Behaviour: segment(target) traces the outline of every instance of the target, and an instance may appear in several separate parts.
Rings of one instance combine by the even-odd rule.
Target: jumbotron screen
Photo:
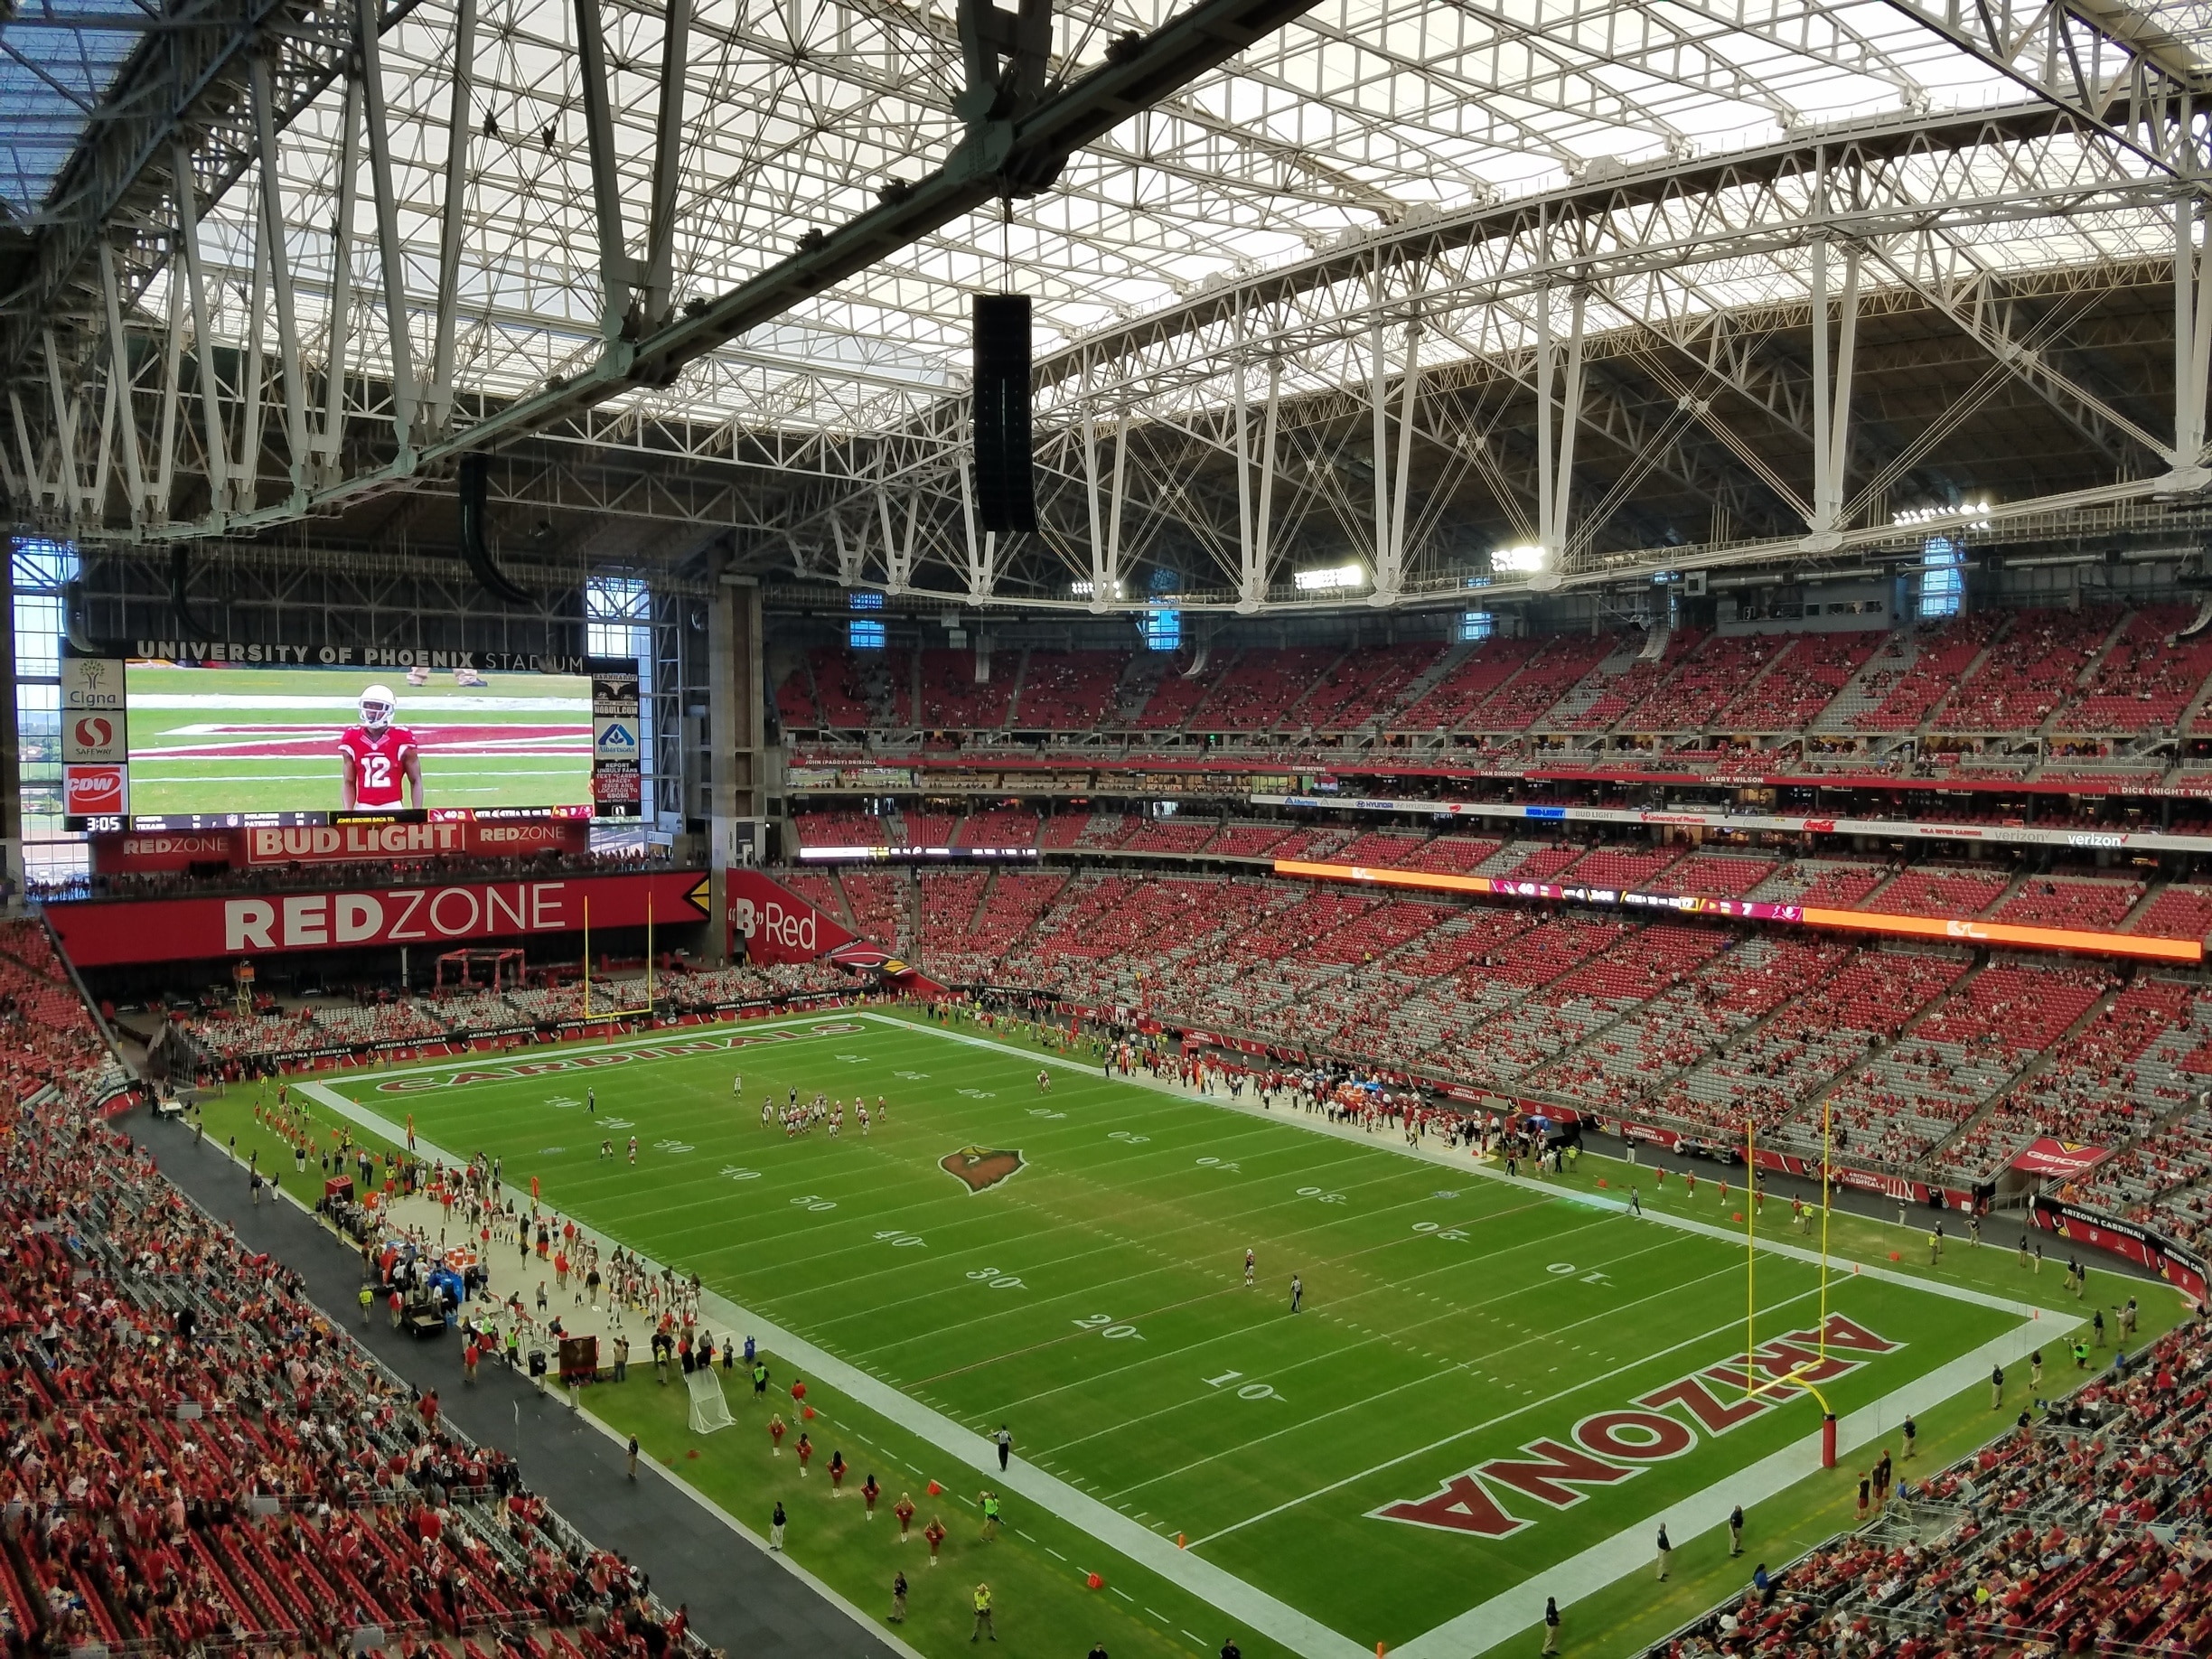
[[[242,814],[258,821],[323,821],[329,815],[568,808],[588,816],[593,811],[594,709],[589,676],[539,673],[184,664],[133,659],[125,672],[131,818],[205,822]]]

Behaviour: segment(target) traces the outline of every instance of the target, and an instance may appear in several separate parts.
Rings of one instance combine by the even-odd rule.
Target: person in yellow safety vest
[[[992,1620],[991,1593],[988,1583],[979,1583],[973,1593],[974,1625],[970,1638],[973,1643],[988,1633],[994,1643],[996,1636]]]

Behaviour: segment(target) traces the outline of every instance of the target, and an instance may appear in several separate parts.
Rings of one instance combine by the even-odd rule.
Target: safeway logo
[[[115,735],[112,722],[102,717],[85,717],[78,719],[74,726],[75,740],[80,747],[89,750],[106,749],[113,743]]]
[[[1397,1500],[1368,1513],[1371,1517],[1490,1538],[1504,1538],[1535,1523],[1507,1510],[1536,1504],[1560,1512],[1582,1503],[1591,1489],[1628,1482],[1652,1465],[1681,1457],[1696,1448],[1701,1433],[1714,1439],[1804,1392],[1795,1382],[1820,1384],[1856,1371],[1873,1358],[1902,1347],[1841,1315],[1830,1315],[1823,1326],[1799,1331],[1639,1396],[1629,1407],[1587,1415],[1572,1427],[1566,1440],[1545,1437],[1524,1444],[1522,1457],[1496,1457],[1445,1480],[1440,1489],[1426,1498]],[[1747,1392],[1747,1379],[1755,1376],[1763,1386],[1757,1393]]]

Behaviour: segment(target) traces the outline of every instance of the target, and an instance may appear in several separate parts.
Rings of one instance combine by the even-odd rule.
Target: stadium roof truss
[[[18,523],[122,547],[288,532],[373,539],[390,494],[445,491],[461,455],[491,453],[493,503],[663,523],[670,548],[730,531],[744,565],[976,603],[1115,611],[1164,602],[1251,613],[1345,601],[1296,586],[1308,563],[1352,563],[1376,605],[1452,599],[1507,544],[1542,549],[1493,593],[1752,560],[1843,561],[1969,525],[2104,524],[2204,492],[2212,296],[2201,277],[2212,5],[1883,0],[0,0],[0,479]],[[1006,286],[1035,297],[1040,532],[1001,539],[974,530],[964,390],[969,296]],[[2007,419],[2067,447],[1981,502],[1960,449],[2006,445]]]

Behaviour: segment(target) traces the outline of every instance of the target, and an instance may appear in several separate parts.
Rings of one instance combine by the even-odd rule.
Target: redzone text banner
[[[699,923],[707,914],[695,894],[704,886],[698,872],[661,872],[651,874],[369,886],[355,889],[147,901],[84,901],[49,904],[44,912],[68,955],[80,968],[164,961],[208,960],[342,948],[414,944],[452,947],[477,942],[580,931],[587,903],[594,930],[643,927],[649,915],[661,927]]]

